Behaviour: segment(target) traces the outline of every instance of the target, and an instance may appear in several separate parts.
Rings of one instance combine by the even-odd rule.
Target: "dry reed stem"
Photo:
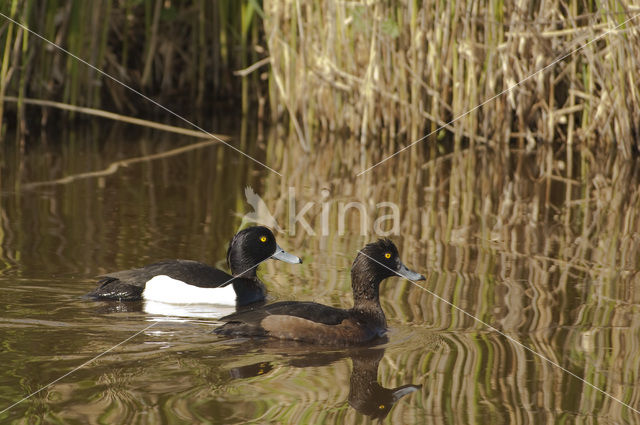
[[[287,88],[271,94],[287,106],[287,115],[302,128],[313,127],[329,130],[345,129],[358,136],[361,144],[365,139],[373,157],[381,143],[383,152],[393,150],[419,137],[537,71],[564,54],[583,45],[638,12],[638,8],[626,2],[611,9],[608,3],[595,5],[574,1],[567,7],[559,0],[537,5],[499,2],[479,5],[456,2],[443,4],[433,1],[418,4],[410,1],[397,4],[338,2],[327,0],[317,3],[299,3],[297,13],[291,13],[281,2],[265,1],[266,32],[276,86]],[[640,23],[636,19],[541,74],[447,127],[457,141],[463,139],[501,145],[514,140],[531,148],[542,142],[560,142],[568,144],[616,146],[624,157],[629,158],[637,151],[636,135],[640,132],[640,100],[636,79],[640,72]],[[275,116],[283,116],[276,108]]]

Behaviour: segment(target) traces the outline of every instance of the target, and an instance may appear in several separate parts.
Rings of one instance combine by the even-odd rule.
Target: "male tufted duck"
[[[168,303],[187,303],[233,305],[241,306],[265,300],[266,288],[256,275],[257,266],[266,259],[273,258],[290,263],[302,263],[301,259],[284,251],[277,243],[272,232],[264,226],[253,226],[238,232],[231,241],[227,253],[227,262],[232,275],[202,263],[189,260],[167,260],[131,270],[120,271],[100,276],[99,286],[87,296],[92,298],[131,301],[143,299]]]
[[[284,301],[239,312],[220,318],[225,324],[213,331],[218,334],[236,336],[267,336],[282,339],[288,339],[328,345],[347,345],[360,344],[383,336],[387,330],[385,316],[379,301],[379,283],[387,277],[399,275],[410,280],[424,280],[425,277],[408,269],[400,260],[396,246],[388,239],[382,239],[364,247],[357,255],[352,266],[351,273],[354,307],[348,310],[336,308],[312,302]]]

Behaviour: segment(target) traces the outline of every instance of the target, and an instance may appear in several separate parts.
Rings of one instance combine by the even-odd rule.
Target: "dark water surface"
[[[637,163],[590,152],[570,152],[541,145],[531,152],[470,146],[450,153],[425,146],[402,155],[358,178],[361,163],[372,164],[376,156],[365,157],[357,141],[337,141],[306,156],[295,142],[284,143],[275,129],[261,138],[245,123],[232,143],[283,174],[282,178],[219,144],[173,152],[197,140],[127,128],[66,130],[54,138],[33,143],[21,154],[7,137],[0,162],[0,411],[72,371],[74,372],[0,414],[0,423],[112,424],[368,423],[383,418],[386,423],[640,423],[640,370],[639,183]],[[348,308],[351,303],[349,267],[359,248],[396,224],[399,235],[391,234],[406,265],[428,277],[424,287],[556,363],[552,364],[407,281],[389,278],[381,287],[382,302],[391,329],[387,340],[373,347],[344,349],[258,340],[227,340],[210,333],[226,310],[203,305],[177,308],[140,303],[92,302],[81,297],[94,287],[96,275],[168,258],[197,259],[223,268],[227,243],[242,223],[242,216],[253,211],[245,196],[249,185],[284,230],[276,235],[282,248],[305,259],[300,266],[268,261],[259,268],[273,299],[311,300]],[[300,222],[292,227],[289,220],[305,208],[308,229]],[[567,370],[595,385],[619,402],[570,375]],[[398,221],[382,218],[397,207]],[[340,212],[350,201],[360,206]]]

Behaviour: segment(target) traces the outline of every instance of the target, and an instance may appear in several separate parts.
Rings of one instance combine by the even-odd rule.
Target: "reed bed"
[[[259,104],[261,117],[266,102],[275,121],[287,118],[291,132],[309,152],[326,131],[345,131],[357,135],[363,152],[368,149],[380,157],[443,126],[430,139],[446,139],[456,145],[482,143],[498,146],[511,141],[530,148],[547,141],[566,145],[617,147],[626,158],[636,154],[640,127],[640,51],[639,16],[616,29],[611,29],[640,13],[640,8],[630,1],[553,0],[549,2],[489,2],[484,4],[407,0],[399,2],[278,2],[241,1],[193,2],[115,0],[52,2],[43,7],[35,0],[12,0],[4,3],[2,12],[161,103],[207,110],[234,99],[245,113],[252,104]],[[133,93],[31,35],[5,19],[0,26],[1,61],[0,72],[0,118],[4,106],[3,95],[55,101],[78,106],[109,109],[129,114],[150,114],[154,107]],[[25,128],[24,103],[17,103],[18,122]],[[534,74],[575,49],[581,49],[540,73]],[[494,99],[495,95],[522,81],[516,88]],[[38,120],[48,122],[46,109]],[[261,81],[268,77],[268,89]]]
[[[259,2],[209,1],[197,0],[186,2],[155,0],[113,0],[48,2],[43,6],[38,0],[12,0],[2,3],[1,12],[117,79],[172,109],[186,108],[196,111],[211,111],[220,105],[246,105],[262,97],[258,74],[252,74],[243,78],[235,77],[232,72],[245,68],[260,59],[261,11]],[[124,114],[149,116],[167,120],[153,104],[4,18],[0,18],[0,44],[2,48],[0,74],[0,120],[4,106],[3,95],[59,102],[70,105],[119,111]],[[18,123],[25,127],[24,103],[17,103]],[[49,117],[48,108],[34,121],[46,123]]]
[[[512,142],[531,148],[542,142],[555,142],[566,145],[617,147],[626,158],[636,153],[640,127],[640,17],[635,18],[593,43],[585,45],[640,12],[640,7],[630,0],[595,2],[579,0],[536,2],[449,2],[408,0],[396,2],[338,2],[330,0],[318,2],[283,2],[266,0],[265,5],[265,32],[272,64],[270,93],[271,108],[277,119],[287,116],[295,133],[305,148],[313,144],[320,130],[345,131],[359,135],[361,146],[388,153],[443,126],[431,139],[452,135],[455,143],[486,143],[497,146]],[[542,73],[534,74],[561,56],[581,48]],[[522,81],[515,89],[494,99],[495,95]]]

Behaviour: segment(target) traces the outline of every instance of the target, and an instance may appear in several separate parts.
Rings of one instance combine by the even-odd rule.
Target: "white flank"
[[[183,281],[177,280],[165,275],[158,275],[147,282],[142,295],[145,300],[176,304],[210,304],[235,306],[236,300],[236,294],[231,284],[221,288],[202,288],[187,284]]]

